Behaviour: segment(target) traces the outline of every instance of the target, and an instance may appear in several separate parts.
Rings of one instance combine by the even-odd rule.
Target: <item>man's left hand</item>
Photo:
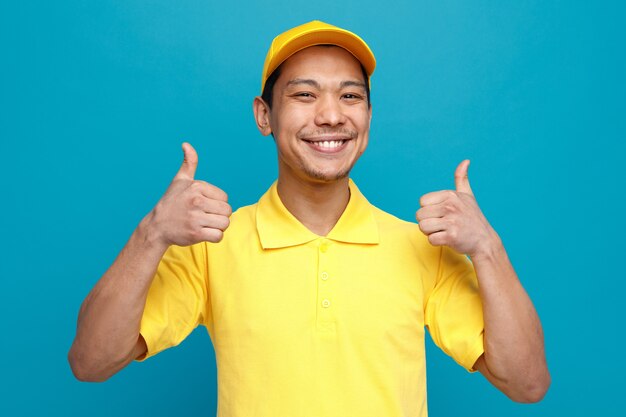
[[[455,173],[456,191],[448,190],[433,192],[423,195],[420,199],[421,208],[416,212],[416,218],[423,233],[428,236],[429,242],[435,246],[446,245],[458,252],[473,257],[489,250],[490,246],[499,239],[480,209],[477,203],[469,183],[468,174],[469,160],[464,160],[457,167]]]

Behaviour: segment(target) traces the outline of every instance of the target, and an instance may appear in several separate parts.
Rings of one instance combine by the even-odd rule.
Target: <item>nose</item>
[[[317,102],[315,120],[315,124],[319,126],[335,126],[345,124],[345,116],[339,99],[330,95],[324,95],[319,98]]]

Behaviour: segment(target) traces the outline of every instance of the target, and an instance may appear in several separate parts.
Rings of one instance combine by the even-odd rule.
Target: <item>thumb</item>
[[[184,153],[184,160],[180,168],[175,177],[176,178],[181,178],[193,180],[194,178],[198,162],[198,156],[194,148],[189,143],[185,142],[181,145]]]
[[[456,169],[455,174],[455,179],[456,191],[465,193],[469,194],[473,196],[473,193],[469,183],[468,174],[468,169],[471,161],[466,159],[459,164]]]

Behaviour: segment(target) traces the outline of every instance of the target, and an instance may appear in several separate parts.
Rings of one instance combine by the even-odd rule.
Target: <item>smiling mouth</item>
[[[309,140],[303,139],[303,141],[307,143],[309,147],[318,153],[327,155],[338,154],[347,148],[348,144],[352,139],[325,140]]]
[[[342,147],[351,139],[342,139],[340,140],[315,141],[303,140],[315,148],[323,150],[327,150],[329,151],[336,150]]]

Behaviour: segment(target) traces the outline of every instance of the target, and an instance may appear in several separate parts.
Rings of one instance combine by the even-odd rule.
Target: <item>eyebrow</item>
[[[298,85],[309,85],[315,88],[320,89],[320,84],[316,81],[312,79],[307,79],[295,78],[287,82],[287,86]],[[350,86],[357,87],[361,88],[365,90],[366,86],[364,82],[348,80],[340,82],[340,88],[342,89]]]
[[[366,86],[364,82],[356,81],[344,81],[340,83],[340,88],[344,88],[350,86],[359,87],[365,90],[366,88]]]
[[[312,79],[303,79],[298,78],[290,80],[287,82],[287,86],[295,85],[299,85],[303,84],[312,86],[319,89],[320,87],[319,83],[316,81]]]

